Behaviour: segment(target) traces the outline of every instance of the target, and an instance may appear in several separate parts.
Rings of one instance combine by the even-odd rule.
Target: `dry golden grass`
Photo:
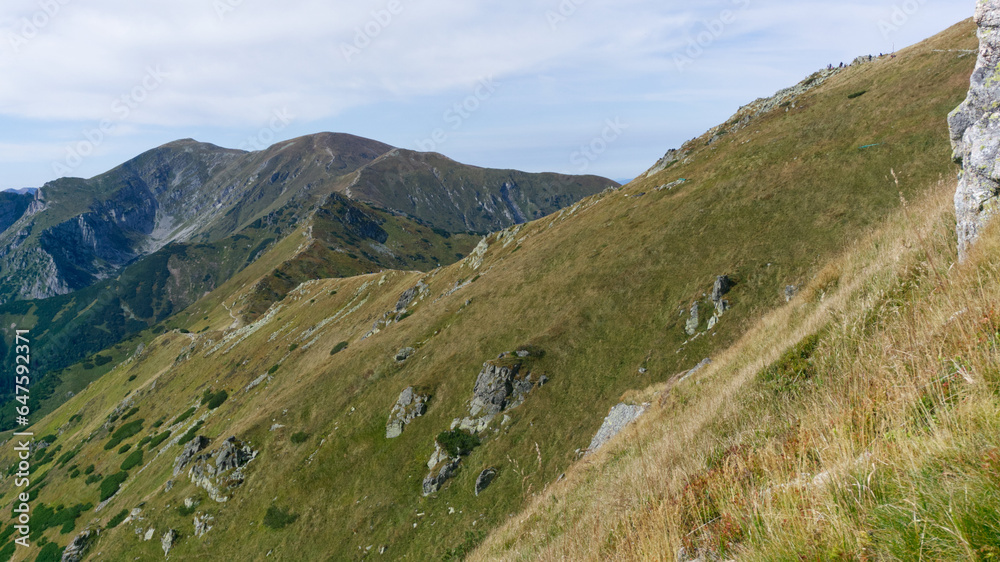
[[[577,466],[522,513],[492,534],[470,559],[481,560],[672,560],[683,546],[689,554],[701,549],[742,560],[821,559],[990,559],[997,551],[997,452],[1000,403],[997,397],[997,314],[1000,242],[987,234],[967,264],[953,265],[951,194],[955,185],[942,183],[923,201],[907,206],[883,228],[849,249],[820,273],[794,301],[767,316],[709,368],[682,383],[659,386],[660,404],[607,448]],[[815,373],[776,390],[761,382],[761,373],[804,338],[821,333],[817,350],[807,359]]]

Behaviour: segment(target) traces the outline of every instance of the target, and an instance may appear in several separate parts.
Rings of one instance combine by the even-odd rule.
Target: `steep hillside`
[[[964,98],[974,60],[954,50],[975,48],[974,26],[967,21],[913,48],[804,83],[790,96],[757,103],[751,111],[689,143],[625,188],[607,190],[549,216],[488,235],[461,262],[428,271],[387,271],[343,279],[314,279],[296,286],[262,310],[261,289],[287,277],[289,256],[304,256],[321,267],[331,256],[307,253],[311,241],[331,239],[302,224],[246,268],[176,317],[176,328],[151,339],[31,428],[47,445],[33,451],[33,539],[52,554],[71,542],[90,559],[192,559],[265,559],[463,558],[500,525],[513,521],[484,545],[485,556],[611,556],[641,532],[657,536],[655,524],[626,535],[633,515],[640,500],[653,502],[660,489],[640,480],[626,503],[558,503],[550,493],[583,479],[600,486],[602,474],[586,466],[620,466],[631,457],[586,451],[609,409],[625,401],[619,412],[685,412],[698,401],[732,405],[736,393],[698,392],[699,382],[722,367],[704,367],[661,406],[648,389],[675,380],[710,356],[723,367],[740,354],[722,351],[749,334],[779,334],[775,321],[749,331],[790,296],[819,309],[846,281],[826,267],[901,216],[901,198],[923,201],[941,190],[939,179],[955,174],[945,117]],[[703,520],[683,519],[715,534],[716,513],[693,507]],[[12,505],[17,490],[9,477],[0,486],[3,505]],[[768,392],[779,393],[798,382],[775,375]],[[36,554],[7,544],[0,551],[20,560]],[[12,449],[0,452],[0,466],[15,466]],[[324,215],[330,224],[340,215],[336,204]],[[11,541],[15,529],[5,526],[0,536]],[[761,412],[783,401],[760,401]],[[529,520],[514,515],[530,504]]]
[[[400,186],[410,187],[423,198],[446,198],[451,192],[468,190],[490,202],[516,191],[523,206],[535,214],[551,212],[616,183],[593,176],[562,176],[479,169],[433,155],[444,180],[416,189],[405,174],[367,170],[365,197],[338,194],[349,175],[396,151],[389,145],[351,135],[325,133],[286,141],[261,152],[249,153],[186,140],[168,143],[91,180],[65,179],[48,184],[31,196],[5,192],[0,199],[0,245],[0,301],[0,319],[34,330],[43,337],[38,348],[38,398],[47,400],[44,412],[111,368],[98,365],[95,353],[167,319],[221,285],[291,233],[304,229],[312,238],[307,246],[291,255],[269,279],[259,282],[254,312],[261,312],[300,282],[311,278],[351,276],[389,268],[426,270],[461,259],[476,243],[450,216],[468,202],[434,206],[433,212],[402,213],[380,198],[383,190],[398,196]],[[474,225],[508,226],[525,220],[503,206],[478,209]],[[12,380],[0,381],[0,400],[9,400],[14,389]],[[76,374],[63,370],[84,359],[96,367]],[[0,356],[14,361],[14,348],[0,342]],[[0,428],[9,429],[13,421],[3,419]]]

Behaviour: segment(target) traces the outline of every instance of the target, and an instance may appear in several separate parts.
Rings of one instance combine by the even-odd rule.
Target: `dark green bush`
[[[163,432],[150,439],[149,443],[148,450],[152,450],[168,438],[172,433],[168,430]]]
[[[123,454],[128,451],[131,447],[133,445],[129,444],[126,444],[119,448],[118,453],[119,454]]]
[[[847,95],[848,99],[855,99],[867,93],[866,89],[861,91],[857,92]]]
[[[267,370],[268,375],[273,375],[280,368],[280,364],[276,364],[271,367]]]
[[[283,510],[274,506],[270,506],[264,518],[263,523],[266,527],[277,530],[277,529],[281,529],[293,523],[298,519],[298,515],[293,514],[288,510]]]
[[[343,341],[339,343],[331,350],[330,355],[334,355],[342,351],[348,347],[348,342],[344,341]]]
[[[175,419],[171,422],[171,426],[181,423],[185,421],[189,418],[195,413],[196,409],[195,407],[192,407],[187,410],[181,414]]]
[[[100,485],[100,501],[104,501],[115,495],[119,489],[121,484],[128,478],[128,473],[123,471],[109,476],[103,479]]]
[[[309,438],[309,434],[305,432],[298,432],[291,435],[290,439],[292,443],[299,444],[304,442]]]
[[[110,450],[118,446],[123,441],[139,433],[142,429],[142,425],[145,420],[143,419],[139,419],[125,424],[116,430],[112,435],[110,440],[104,447],[105,450]]]
[[[437,437],[437,443],[448,452],[449,456],[453,457],[464,456],[471,452],[473,449],[481,444],[480,438],[468,432],[462,430],[442,431]]]
[[[130,470],[141,463],[143,459],[143,453],[142,449],[138,449],[124,459],[120,467],[122,471],[126,471]]]
[[[107,524],[107,529],[111,529],[114,528],[124,521],[128,514],[128,509],[123,509],[110,519]]]
[[[204,422],[203,421],[199,421],[186,432],[181,438],[178,444],[183,446],[190,441],[195,437],[202,426]]]
[[[202,405],[208,405],[209,410],[213,410],[221,406],[228,398],[228,392],[224,390],[214,393],[207,389],[202,396]]]

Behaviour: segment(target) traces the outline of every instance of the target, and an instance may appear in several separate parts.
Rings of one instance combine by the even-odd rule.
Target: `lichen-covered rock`
[[[161,541],[161,545],[164,552],[165,556],[169,556],[169,553],[178,537],[179,536],[176,530],[170,529],[162,535]]]
[[[494,362],[486,362],[478,376],[473,391],[473,398],[470,405],[470,413],[472,417],[480,417],[491,418],[502,411],[520,405],[534,386],[530,373],[524,376],[519,376],[521,364],[517,363],[499,365]]]
[[[443,484],[455,474],[460,464],[460,458],[446,458],[431,470],[422,483],[422,489],[424,497],[430,495],[439,491]]]
[[[200,514],[194,516],[193,524],[194,528],[195,536],[199,538],[206,534],[212,527],[211,523],[214,523],[214,518],[207,514]]]
[[[399,350],[396,354],[394,358],[396,362],[402,362],[406,360],[415,354],[416,350],[411,347],[406,347]]]
[[[475,495],[477,496],[489,486],[495,478],[498,472],[493,468],[489,468],[484,470],[483,470],[477,478],[475,485]]]
[[[93,540],[97,538],[99,531],[85,530],[76,536],[64,550],[61,558],[61,562],[78,562],[82,561]]]
[[[732,280],[727,275],[717,277],[712,290],[711,298],[714,304],[715,303],[717,308],[723,301],[723,297],[730,291],[733,286]]]
[[[390,414],[386,429],[386,438],[390,439],[398,437],[406,426],[418,417],[422,416],[426,413],[429,396],[419,394],[413,387],[407,387],[400,395]]]
[[[695,302],[690,309],[690,315],[685,324],[685,331],[689,336],[693,336],[697,331],[700,323],[699,306],[698,302]]]
[[[949,115],[949,124],[955,160],[962,164],[963,171],[955,196],[959,257],[963,259],[985,225],[997,211],[1000,194],[1000,169],[996,166],[1000,153],[1000,0],[980,0],[975,11],[975,20],[979,28],[980,51],[975,69],[972,75],[967,99]]]
[[[594,437],[588,448],[588,454],[594,452],[642,415],[646,409],[644,405],[630,405],[622,403],[612,408]]]
[[[175,459],[173,471],[174,476],[178,475],[195,457],[201,451],[207,447],[210,441],[207,437],[201,436],[197,436],[187,443],[180,453]]]
[[[243,468],[256,457],[257,453],[249,445],[238,442],[235,437],[231,437],[225,441],[221,447],[212,453],[200,455],[195,459],[188,472],[189,478],[195,486],[203,488],[214,501],[221,502],[229,501],[228,491],[240,486],[244,480]]]

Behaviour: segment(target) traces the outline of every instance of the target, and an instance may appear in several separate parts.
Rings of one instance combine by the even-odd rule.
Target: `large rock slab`
[[[588,454],[594,452],[623,430],[623,429],[636,420],[645,412],[646,407],[643,405],[631,405],[620,403],[612,408],[599,429],[593,438],[587,450]]]
[[[977,64],[971,78],[969,92],[965,101],[949,115],[949,124],[955,159],[964,169],[955,196],[959,258],[964,260],[972,243],[977,239],[982,229],[997,212],[1000,193],[1000,170],[997,165],[1000,154],[1000,65],[1000,0],[980,0],[975,12],[980,48]]]
[[[386,438],[391,439],[400,436],[405,426],[426,413],[429,396],[419,394],[413,387],[408,387],[402,391],[390,414],[386,429]]]

